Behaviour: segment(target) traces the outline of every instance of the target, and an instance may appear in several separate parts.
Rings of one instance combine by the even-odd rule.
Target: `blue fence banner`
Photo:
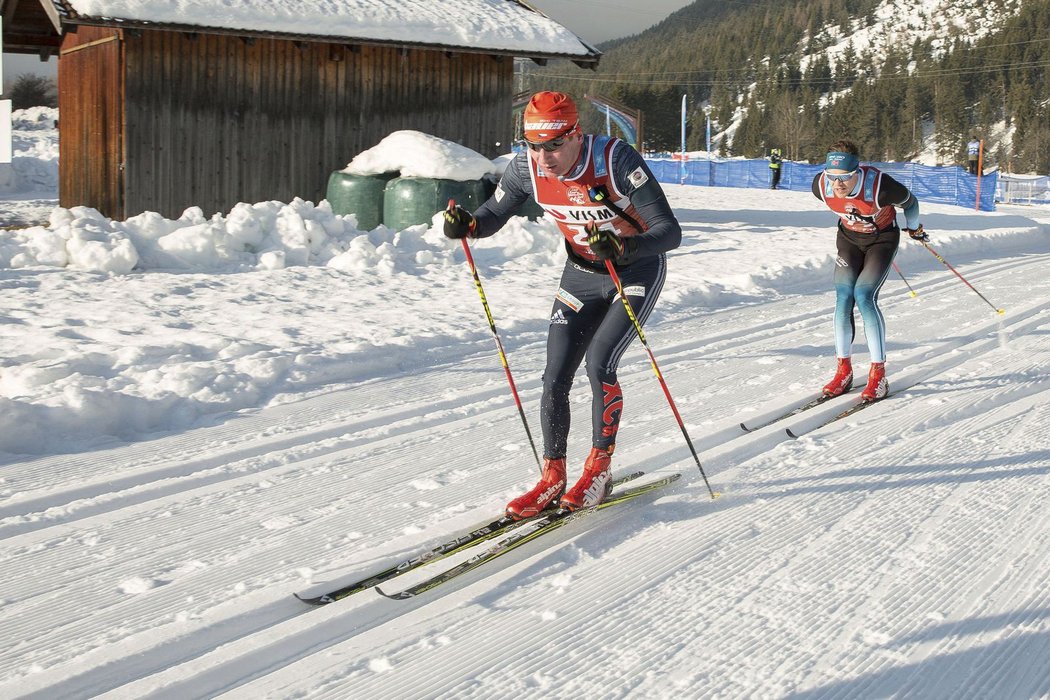
[[[705,160],[690,160],[683,164],[679,160],[645,159],[657,180],[661,183],[746,188],[769,188],[772,176],[766,159]],[[957,166],[928,166],[912,163],[865,163],[889,174],[904,185],[922,202],[933,202],[975,208],[978,177]],[[786,160],[781,163],[782,174],[778,188],[796,191],[810,191],[813,177],[824,169],[822,164],[813,165]],[[979,210],[994,211],[998,171],[981,177]]]

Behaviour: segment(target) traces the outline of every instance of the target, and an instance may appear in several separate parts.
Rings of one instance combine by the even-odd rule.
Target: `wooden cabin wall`
[[[144,30],[125,39],[127,189],[125,207],[129,217],[147,209],[177,218],[187,206],[200,206],[206,215],[228,211],[236,202],[289,201],[297,197],[318,203],[324,197],[328,176],[393,131],[410,128],[461,143],[491,158],[508,150],[513,131],[511,113],[512,59],[479,54],[446,54],[440,51],[295,42],[272,39],[247,40],[237,37]]]
[[[123,93],[120,34],[116,29],[83,27],[76,33],[68,33],[63,38],[58,65],[59,140],[60,148],[59,171],[59,204],[65,207],[83,205],[92,206],[108,217],[123,218]]]

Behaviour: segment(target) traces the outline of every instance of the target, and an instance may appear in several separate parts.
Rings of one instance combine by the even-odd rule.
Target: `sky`
[[[15,80],[22,74],[32,74],[57,79],[57,59],[53,58],[47,61],[41,61],[38,56],[30,56],[18,54],[3,54],[3,87],[5,95],[13,86]]]
[[[1050,692],[1050,546],[1050,345],[1050,207],[1000,207],[996,213],[922,202],[921,217],[936,250],[1004,313],[998,314],[920,244],[905,240],[879,299],[887,322],[889,397],[847,419],[820,425],[856,400],[859,391],[753,433],[742,430],[813,396],[833,372],[834,215],[807,192],[663,185],[684,232],[682,246],[668,254],[668,279],[644,333],[705,473],[720,496],[712,501],[643,347],[632,343],[618,368],[625,403],[613,474],[682,475],[676,485],[640,500],[600,511],[417,598],[389,601],[370,589],[323,608],[308,607],[293,597],[354,581],[498,515],[506,502],[532,485],[537,468],[460,243],[443,237],[440,216],[403,230],[358,230],[354,215],[335,216],[324,202],[241,202],[226,213],[189,209],[177,220],[149,213],[114,222],[85,207],[57,208],[50,174],[57,147],[52,110],[17,113],[19,165],[0,206],[41,213],[48,223],[0,234],[0,698],[485,698],[527,695],[548,698],[1032,698]],[[517,218],[471,251],[533,434],[537,435],[546,332],[565,255],[554,224]],[[468,171],[473,159],[424,135],[393,134],[362,159],[420,172]],[[575,479],[589,446],[587,381],[581,377],[573,390],[568,469]],[[392,592],[459,561],[451,556],[383,584]],[[868,353],[859,335],[853,362],[863,373]]]
[[[644,3],[637,3],[626,0],[528,0],[529,4],[540,10],[569,29],[582,38],[592,44],[639,33],[660,22],[674,11],[691,4],[693,0],[650,0]]]

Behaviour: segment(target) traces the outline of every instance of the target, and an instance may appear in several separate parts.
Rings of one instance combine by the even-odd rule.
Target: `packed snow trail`
[[[1042,497],[1050,483],[1050,281],[1050,243],[1030,233],[992,250],[937,248],[1007,314],[1000,318],[930,256],[911,258],[907,271],[918,298],[891,278],[880,298],[888,320],[890,397],[849,419],[789,440],[779,424],[746,435],[738,423],[811,394],[832,370],[830,286],[822,275],[784,287],[782,294],[716,312],[674,300],[645,330],[714,487],[725,495],[711,502],[641,347],[629,349],[619,372],[627,401],[614,470],[686,474],[680,488],[642,507],[626,506],[479,570],[453,586],[406,601],[388,601],[369,591],[318,610],[291,597],[308,583],[371,570],[491,515],[534,479],[535,467],[488,336],[480,333],[401,372],[266,408],[216,416],[212,424],[135,443],[27,459],[4,466],[0,515],[0,697],[489,697],[538,692],[547,697],[912,696],[1030,697],[1050,693],[1050,671],[1032,660],[1050,657],[1050,514]],[[543,337],[529,329],[507,350],[530,419],[539,403]],[[585,380],[574,390],[570,461],[577,466],[587,447]]]

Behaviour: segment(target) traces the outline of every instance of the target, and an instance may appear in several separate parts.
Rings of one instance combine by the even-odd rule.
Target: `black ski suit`
[[[585,359],[592,392],[592,445],[607,450],[614,445],[624,402],[616,374],[618,363],[636,333],[603,262],[597,260],[581,237],[584,225],[591,222],[616,232],[621,238],[633,238],[632,252],[614,263],[635,318],[643,325],[656,304],[666,276],[666,253],[681,243],[681,228],[660,187],[639,154],[625,142],[600,136],[586,136],[580,162],[565,178],[546,176],[526,151],[518,154],[507,167],[495,194],[474,213],[477,224],[473,236],[486,237],[496,233],[530,196],[556,220],[563,233],[568,256],[551,312],[541,413],[545,458],[565,458],[570,424],[569,394],[578,365]],[[598,204],[586,194],[600,184],[641,229],[631,225],[609,207]]]

